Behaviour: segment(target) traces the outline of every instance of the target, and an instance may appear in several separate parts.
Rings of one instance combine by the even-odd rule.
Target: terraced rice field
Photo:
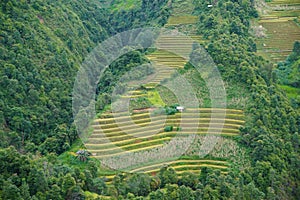
[[[176,36],[178,31],[174,30],[174,34],[171,33],[172,36],[168,35],[161,35],[156,41],[157,51],[147,56],[154,64],[157,74],[154,79],[144,86],[148,88],[154,88],[162,81],[171,77],[175,70],[179,68],[183,68],[186,63],[187,63],[187,59],[192,50],[192,45],[194,41],[202,41],[201,36],[190,33],[188,37],[185,37],[180,35]],[[185,1],[181,0],[177,0],[172,4],[173,8],[173,12],[172,15],[169,19],[165,27],[169,27],[171,26],[176,27],[184,25],[194,25],[198,20],[198,16],[194,16],[186,13],[192,13],[193,9],[193,4],[191,0],[187,0]]]
[[[244,116],[242,111],[238,110],[226,110],[226,115],[223,114],[224,110],[222,109],[203,109],[186,109],[184,112],[173,115],[155,115],[151,116],[148,112],[135,114],[130,116],[125,113],[118,113],[114,116],[111,114],[102,115],[102,118],[96,119],[93,126],[94,131],[86,144],[86,146],[91,153],[97,158],[105,158],[111,156],[120,155],[127,151],[134,152],[142,151],[162,146],[176,136],[183,137],[193,134],[205,134],[229,136],[237,136],[239,133],[239,127],[244,124]],[[164,131],[165,126],[173,126],[175,130],[168,132]],[[177,131],[176,127],[180,127],[180,131]]]
[[[158,50],[146,56],[148,59],[153,62],[156,70],[156,74],[154,78],[145,86],[149,88],[154,88],[162,81],[171,77],[175,70],[183,67],[189,61],[186,59],[192,50],[193,40],[198,40],[201,38],[198,36],[194,36],[195,39],[183,36],[177,36],[161,35],[156,42],[156,46]]]
[[[128,113],[129,112],[109,113],[103,113],[100,118],[95,120],[92,126],[94,130],[86,143],[86,147],[92,154],[95,157],[103,160],[111,158],[118,158],[124,156],[130,152],[148,152],[167,145],[176,137],[182,140],[192,135],[207,135],[233,137],[239,135],[239,129],[244,123],[244,114],[242,110],[210,108],[187,108],[183,112],[170,115],[157,114],[151,107],[149,111]],[[202,38],[191,31],[187,32],[188,37],[184,37],[176,36],[176,30],[174,30],[174,36],[161,35],[156,42],[157,51],[147,55],[154,65],[156,72],[150,81],[144,86],[147,88],[155,88],[164,80],[170,78],[176,69],[183,68],[192,49],[193,40],[200,42]],[[165,158],[155,159],[150,161],[133,164],[129,161],[130,165],[125,170],[131,173],[142,172],[154,175],[164,166],[172,167],[179,176],[185,172],[199,173],[202,167],[208,167],[216,169],[220,169],[222,173],[227,173],[230,163],[219,158],[213,158],[209,159],[196,157],[188,154],[179,158]],[[199,17],[189,15],[193,10],[192,0],[175,0],[172,6],[174,10],[166,26],[179,27],[194,25],[197,21]],[[139,91],[131,92],[122,96],[124,98],[144,97],[145,93]],[[160,104],[161,107],[165,102],[158,101],[154,94],[150,94],[148,90],[148,97],[152,104]],[[113,179],[114,175],[105,176],[109,182]],[[173,126],[173,130],[167,132],[165,128]],[[176,143],[174,149],[178,148]],[[189,27],[188,30],[194,30]],[[130,156],[129,160],[133,160]]]
[[[161,50],[158,50],[152,54],[148,55],[148,59],[152,61],[155,67],[156,71],[155,77],[149,81],[150,82],[145,85],[147,88],[154,88],[164,80],[170,78],[173,73],[174,73],[176,69],[181,68],[183,68],[187,60],[170,52]]]
[[[170,36],[168,35],[162,35],[157,39],[156,44],[157,47],[162,50],[172,50],[172,51],[185,57],[188,57],[190,52],[192,51],[192,45],[194,41],[191,39],[189,38],[193,36],[187,37],[186,37],[179,35]],[[176,34],[176,31],[174,31],[174,34]],[[171,32],[170,34],[172,34]]]
[[[285,60],[287,56],[292,52],[293,45],[296,40],[300,41],[300,27],[294,21],[294,19],[300,19],[300,2],[296,0],[274,0],[271,2],[266,4],[265,9],[265,13],[261,17],[259,24],[263,26],[266,30],[267,37],[258,40],[257,43],[258,54],[263,56],[268,59],[274,62]]]
[[[130,171],[132,173],[137,172],[150,173],[157,172],[163,167],[167,167],[165,166],[171,167],[177,171],[178,173],[182,173],[183,171],[190,170],[194,170],[199,172],[201,167],[210,167],[214,168],[219,169],[222,171],[226,171],[228,168],[228,162],[224,161],[214,160],[201,159],[197,160],[189,158],[183,158],[185,159],[181,159],[170,161],[162,162],[141,167],[135,169]]]
[[[180,176],[185,172],[190,172],[194,173],[199,174],[201,170],[201,168],[206,167],[212,168],[215,169],[219,169],[221,172],[226,174],[229,167],[230,167],[228,162],[226,161],[217,160],[203,159],[195,159],[191,157],[184,157],[179,159],[166,161],[162,161],[149,164],[146,166],[140,166],[130,170],[130,173],[146,173],[152,175],[154,175],[158,173],[161,168],[166,167],[172,167],[176,172],[178,176]],[[108,182],[112,181],[114,175],[108,175],[110,176],[105,176]]]
[[[257,46],[259,51],[263,54],[263,53],[268,54],[270,59],[276,62],[284,60],[292,51],[293,45],[296,40],[300,40],[300,27],[299,27],[292,21],[280,21],[276,20],[274,21],[270,20],[268,21],[264,20],[266,21],[261,21],[260,23],[263,27],[267,29],[267,33],[268,37],[264,39],[261,39]]]
[[[147,95],[147,94],[142,92],[141,90],[131,90],[127,92],[123,95],[121,95],[121,98],[131,98],[146,97]]]
[[[268,3],[271,5],[280,5],[293,6],[300,5],[300,4],[299,0],[272,0],[272,1]]]
[[[178,69],[183,68],[188,61],[187,59],[189,55],[192,50],[193,41],[199,41],[201,38],[201,36],[193,36],[189,37],[180,35],[176,36],[162,35],[157,39],[156,44],[157,50],[154,52],[146,56],[152,63],[155,69],[155,73],[149,77],[148,83],[143,85],[147,88],[154,88],[164,80],[170,78],[173,73]],[[128,94],[121,96],[124,98],[131,98],[129,97],[135,98],[145,96],[144,94],[138,94],[134,94],[136,95]]]
[[[171,16],[169,19],[167,25],[166,23],[166,27],[171,26],[177,25],[188,24],[197,23],[198,19],[198,16],[188,15],[183,15],[181,16]]]

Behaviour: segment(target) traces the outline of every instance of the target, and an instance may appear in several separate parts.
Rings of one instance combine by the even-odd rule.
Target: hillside
[[[269,2],[253,1],[220,0],[209,3],[204,0],[156,0],[152,1],[120,0],[103,1],[91,0],[55,1],[47,0],[24,1],[6,0],[0,2],[0,168],[0,199],[26,200],[35,199],[154,199],[174,200],[217,199],[298,199],[300,195],[299,183],[300,151],[299,75],[299,17],[299,2],[292,0],[274,0]],[[85,100],[89,84],[95,84],[92,97],[73,110],[78,93]],[[100,67],[109,63],[99,78],[93,74],[96,70],[84,71],[85,64],[90,62]],[[109,62],[110,56],[123,51],[127,53]],[[130,41],[139,41],[137,46],[141,47],[146,43],[147,48],[139,49],[131,45]],[[85,73],[98,80],[86,80],[79,73]],[[95,116],[85,112],[91,104],[94,108]],[[105,52],[98,51],[106,44],[111,44]],[[258,37],[255,27],[262,30],[263,35]],[[113,39],[117,39],[116,43],[104,43]],[[76,88],[82,83],[87,87]],[[129,44],[117,50],[123,44]]]

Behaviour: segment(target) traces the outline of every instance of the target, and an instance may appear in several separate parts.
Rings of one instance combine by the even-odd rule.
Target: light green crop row
[[[214,112],[212,113],[220,112],[222,113],[227,112],[225,113],[239,114],[243,115],[243,111],[242,110],[232,109],[216,108],[186,108],[184,112],[186,113],[186,112],[190,113],[188,112],[196,113],[194,112],[207,113],[211,113]],[[121,112],[117,113],[113,113],[117,115],[116,116],[120,115],[121,116],[128,113],[129,112]],[[112,116],[112,114],[104,114],[106,113],[102,114],[102,116]],[[147,113],[138,113],[141,114],[149,114]]]
[[[188,24],[193,24],[197,22],[198,20],[198,16],[187,15],[185,16],[171,16],[168,21],[167,26],[173,25]]]
[[[110,142],[116,142],[120,141],[125,142],[131,141],[134,137],[138,137],[140,139],[145,139],[154,137],[160,137],[162,138],[168,136],[187,136],[191,134],[204,135],[208,134],[212,135],[231,136],[238,136],[239,134],[240,133],[221,132],[201,132],[197,131],[183,132],[178,132],[174,131],[172,132],[160,132],[154,135],[147,135],[147,133],[141,133],[133,135],[120,135],[112,137],[109,138]],[[100,135],[99,133],[100,138],[95,134],[94,134],[88,139],[96,141],[99,140],[103,140],[103,135]],[[150,133],[154,133],[152,132],[150,131]]]
[[[225,170],[229,167],[227,167],[216,165],[200,164],[198,165],[188,165],[172,166],[168,166],[174,169],[176,170],[174,171],[183,171],[196,170],[200,170],[198,171],[202,170],[200,168],[204,167],[208,167],[218,169]],[[145,173],[152,173],[157,172],[161,169],[159,168],[157,169],[146,171],[143,172]]]
[[[187,163],[203,164],[212,163],[217,165],[221,164],[220,165],[226,166],[228,163],[226,161],[208,160],[191,160],[183,159],[185,160],[179,159],[181,160],[177,160],[171,161],[163,162],[156,164],[145,166],[138,168],[134,168],[136,169],[129,171],[132,172],[138,172],[142,170],[149,170],[153,168],[161,167],[167,165]]]
[[[160,132],[164,130],[165,126],[172,126],[175,124],[171,123],[167,123],[163,124],[151,125],[150,126],[138,128],[126,129],[121,129],[113,131],[106,133],[104,129],[103,131],[106,136],[107,137],[111,137],[111,138],[115,137],[115,136],[123,133],[134,136],[135,135],[141,133],[145,133],[149,132],[150,134],[154,132]],[[197,127],[195,124],[195,127],[180,127],[183,129],[180,131],[189,132],[194,131],[198,131],[202,132],[207,131],[219,132],[226,133],[237,133],[240,131],[237,129],[227,128],[219,127],[213,128],[215,127]],[[179,125],[175,125],[174,129],[175,128]]]
[[[223,118],[224,117],[231,119],[240,119],[244,118],[244,116],[243,114],[239,114],[223,113],[222,112],[218,113],[213,112],[213,113],[192,112],[184,112],[173,115],[169,115],[168,117],[176,118],[181,116],[183,118],[190,118],[195,116],[198,117],[202,118],[203,117],[215,117],[213,118],[219,117]],[[139,114],[136,114],[127,116],[123,116],[119,117],[118,116],[109,118],[102,118],[94,120],[94,122],[100,122],[98,123],[105,122],[113,121],[117,120],[120,121],[123,119],[130,119],[132,118],[139,119],[147,117],[151,116],[150,115],[150,113],[143,113]]]
[[[145,144],[146,147],[149,144],[157,142],[168,141],[172,139],[172,137],[163,137],[165,138],[152,139],[148,141],[138,142],[140,143],[134,143],[140,139],[133,139],[125,141],[113,142],[106,144],[100,144],[86,143],[85,145],[89,150],[93,150],[95,152],[101,152],[108,151],[116,149],[125,148],[141,145]],[[119,146],[116,146],[117,145]]]
[[[108,124],[96,124],[92,126],[96,129],[99,128],[109,131],[110,130],[118,129],[118,127],[126,128],[135,124],[138,126],[147,126],[151,124],[163,123],[167,122],[176,124],[180,123],[185,124],[193,123],[204,124],[204,123],[211,124],[220,124],[224,123],[224,125],[228,124],[239,125],[243,125],[245,121],[241,120],[232,119],[224,118],[226,119],[218,118],[206,118],[202,117],[198,118],[157,118],[153,117],[152,119],[148,118],[136,120],[132,120],[128,119],[128,121],[124,121]]]

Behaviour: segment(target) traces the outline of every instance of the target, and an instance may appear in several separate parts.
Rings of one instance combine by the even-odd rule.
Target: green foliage
[[[293,51],[284,62],[282,62],[278,63],[278,66],[274,71],[281,88],[285,91],[287,95],[290,99],[293,107],[297,109],[300,107],[300,42],[298,41],[294,42],[294,47]]]
[[[293,49],[293,53],[294,53],[296,57],[300,56],[300,42],[298,41],[297,40],[294,44]]]
[[[147,196],[150,192],[151,191],[150,184],[151,180],[149,176],[145,174],[143,174],[137,173],[139,174],[135,174],[130,177],[127,182],[129,192],[130,192],[136,196]]]
[[[116,32],[121,32],[130,29],[138,27],[163,25],[168,22],[167,21],[170,15],[169,8],[167,4],[168,0],[160,0],[150,1],[144,0],[141,2],[141,6],[136,6],[129,10],[122,9],[120,10],[116,10],[110,15],[109,22],[110,25],[113,26]]]
[[[195,199],[193,195],[192,189],[183,185],[184,186],[181,186],[179,187],[177,192],[178,198],[178,199],[183,200],[193,200]]]
[[[87,162],[89,158],[90,155],[91,157],[91,153],[86,150],[78,150],[76,153],[76,159],[82,162]]]
[[[169,132],[173,131],[173,126],[166,126],[164,129],[165,132]]]
[[[93,184],[92,182],[93,187],[91,191],[96,193],[100,195],[102,194],[106,194],[107,188],[107,187],[104,180],[102,179],[104,178],[100,178],[96,177],[98,178],[93,179]]]
[[[106,185],[102,179],[98,178],[97,168],[94,168],[91,162],[87,168],[81,171],[81,170],[77,168],[75,169],[59,163],[56,159],[51,158],[51,156],[40,158],[38,156],[34,157],[26,155],[22,155],[12,147],[0,150],[1,175],[0,178],[0,198],[5,199],[49,199],[65,199],[84,198],[82,188],[102,194],[106,194]],[[53,154],[55,158],[57,157]]]
[[[3,186],[2,197],[3,199],[12,200],[22,200],[21,193],[20,194],[20,189],[15,185],[11,183],[7,182],[5,182]]]
[[[176,131],[182,131],[182,128],[180,127],[176,127]]]
[[[181,177],[181,178],[178,182],[179,185],[184,185],[190,188],[195,189],[199,182],[199,179],[196,174],[189,172],[184,172]]]
[[[46,177],[43,171],[40,169],[33,168],[30,172],[28,176],[28,182],[30,186],[30,194],[32,195],[38,193],[36,192],[40,192],[45,193],[48,188],[48,183],[46,179]]]
[[[280,84],[282,84],[289,85],[293,87],[300,88],[300,49],[300,42],[298,41],[296,41],[294,45],[294,49],[293,51],[286,60],[286,61],[278,63],[278,66],[275,72],[278,78]]]
[[[1,22],[0,52],[1,50],[0,62],[1,88],[0,92],[1,100],[0,107],[4,114],[5,124],[7,132],[12,131],[18,132],[22,141],[20,147],[24,147],[24,140],[29,140],[38,145],[44,142],[47,137],[57,137],[58,140],[65,140],[57,142],[67,142],[72,143],[73,137],[60,138],[60,133],[56,132],[57,126],[64,125],[68,131],[71,127],[71,93],[74,77],[80,63],[88,52],[90,47],[107,37],[107,32],[99,30],[106,29],[105,25],[102,27],[95,22],[94,16],[104,21],[108,12],[100,9],[92,9],[97,5],[95,2],[77,1],[71,4],[67,2],[50,2],[37,1],[29,3],[22,1],[11,1],[8,3],[1,2],[1,7],[4,8],[0,14]],[[51,151],[60,153],[66,149],[52,149]],[[68,15],[68,20],[59,16]],[[90,9],[89,14],[86,9]]]
[[[142,2],[140,7],[123,11],[111,13],[111,11],[104,8],[99,1],[85,1],[81,0],[63,2],[45,1],[38,0],[33,2],[17,1],[1,2],[1,8],[0,17],[1,21],[0,52],[0,80],[1,86],[0,90],[1,126],[5,126],[5,137],[9,137],[11,131],[19,134],[15,139],[21,141],[13,143],[19,148],[24,148],[26,139],[37,145],[44,143],[40,150],[44,154],[48,152],[55,152],[59,155],[69,147],[60,144],[68,142],[70,146],[76,136],[72,123],[72,110],[71,97],[74,79],[78,68],[86,55],[100,42],[117,31],[125,30],[132,27],[143,26],[157,19],[161,24],[168,15],[166,1]],[[115,76],[119,76],[135,64],[142,64],[141,57],[138,53],[133,52],[131,56],[121,58],[111,66],[111,75],[107,74],[105,81],[101,81],[106,89],[101,85],[101,95],[97,104],[100,110],[111,101],[103,94],[106,90],[111,91],[111,86],[117,80]],[[61,132],[57,132],[57,126],[65,126],[64,132],[66,136],[61,136]],[[10,143],[0,142],[0,146],[7,147]],[[124,22],[123,18],[129,20]],[[129,67],[124,67],[125,63]],[[46,141],[48,137],[52,138]]]
[[[175,104],[170,106],[166,105],[164,107],[160,107],[160,108],[154,111],[154,114],[160,114],[169,115],[173,115],[179,112],[176,108],[178,105],[179,104]]]
[[[144,97],[137,97],[139,98],[134,98],[130,100],[130,110],[141,109],[148,108],[152,106],[152,105],[148,98]]]
[[[298,183],[294,177],[297,176],[291,169],[292,166],[286,161],[287,157],[294,158],[294,153],[299,151],[290,147],[294,143],[291,139],[293,135],[299,131],[297,119],[299,115],[293,109],[276,85],[276,77],[271,66],[264,60],[255,55],[255,46],[254,41],[248,33],[249,27],[249,18],[255,16],[254,8],[247,2],[220,1],[211,8],[207,8],[206,1],[196,1],[197,11],[205,11],[205,14],[199,12],[200,16],[200,20],[198,24],[198,30],[207,40],[207,49],[216,64],[221,67],[220,70],[223,78],[229,83],[234,83],[240,86],[242,90],[248,93],[249,98],[245,110],[247,118],[245,128],[242,128],[242,133],[240,144],[243,144],[251,156],[252,166],[248,172],[254,181],[254,185],[247,185],[250,183],[242,183],[245,187],[253,192],[257,198],[263,198],[268,192],[268,187],[272,187],[271,191],[284,199],[288,196],[292,199],[297,196],[296,192]],[[295,184],[294,192],[288,189],[277,189],[282,186],[271,186],[271,182],[277,180],[277,184],[284,179],[288,179]],[[211,185],[205,187],[204,195],[213,197],[217,194]],[[255,161],[261,161],[266,164],[262,167]],[[274,176],[270,175],[273,169],[278,176]],[[193,53],[198,53],[196,48]],[[272,181],[268,177],[274,177]],[[203,176],[202,180],[206,180]]]
[[[178,177],[174,169],[165,167],[164,167],[160,169],[158,176],[160,178],[161,182],[161,187],[163,187],[167,184],[173,184],[177,183],[178,179]]]
[[[173,114],[178,113],[178,109],[177,111],[176,106],[165,106],[164,110],[165,110],[166,115],[175,115]]]

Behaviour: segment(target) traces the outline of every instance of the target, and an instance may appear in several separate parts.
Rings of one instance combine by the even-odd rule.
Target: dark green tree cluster
[[[172,200],[176,199],[181,200],[193,200],[228,199],[262,199],[266,198],[265,194],[258,189],[253,181],[247,174],[243,173],[237,175],[233,173],[223,174],[218,170],[213,170],[206,167],[201,168],[201,174],[196,174],[189,172],[184,172],[179,178],[174,169],[166,167],[162,167],[156,175],[151,176],[144,174],[119,174],[113,179],[112,186],[107,190],[110,197],[121,199],[129,199],[136,200],[140,199],[161,200]]]
[[[53,1],[22,1],[11,0],[0,2],[1,35],[0,40],[0,101],[1,119],[0,123],[2,139],[0,143],[2,147],[13,145],[24,152],[33,152],[38,150],[44,154],[48,152],[63,153],[77,137],[75,129],[72,125],[72,115],[71,111],[72,101],[72,88],[75,75],[78,68],[84,57],[96,43],[101,41],[108,36],[109,29],[104,21],[108,19],[108,12],[100,8],[96,2],[76,1],[59,2]]]
[[[129,10],[125,10],[121,9],[114,12],[110,14],[109,22],[114,28],[115,32],[120,32],[128,30],[134,28],[147,26],[151,27],[155,27],[164,25],[167,21],[170,14],[170,8],[168,5],[168,0],[155,0],[151,1],[147,0],[142,0],[141,7],[135,7]]]
[[[288,85],[292,87],[300,88],[300,42],[298,41],[297,40],[294,44],[293,50],[291,54],[287,57],[287,59],[283,62],[278,63],[278,66],[276,70],[275,70],[278,80],[280,84]]]
[[[0,173],[0,199],[11,200],[28,200],[35,199],[33,200],[54,199],[60,200],[67,199],[85,199],[84,191],[89,191],[101,195],[106,194],[107,188],[104,179],[97,176],[97,170],[96,163],[90,162],[85,169],[71,168],[58,162],[55,155],[49,153],[47,157],[39,157],[31,155],[21,155],[13,146],[5,149],[0,149],[0,160],[1,164]]]
[[[1,140],[0,146],[5,147],[12,145],[24,152],[33,152],[37,150],[44,154],[51,152],[59,154],[67,150],[77,137],[72,115],[72,90],[77,70],[87,54],[99,43],[112,34],[133,27],[132,22],[118,25],[113,21],[118,20],[124,22],[123,18],[133,20],[118,13],[113,13],[100,2],[95,0],[91,1],[78,0],[74,1],[44,1],[40,0],[28,1],[7,0],[0,2],[0,19],[1,23],[0,44],[0,123]],[[144,63],[145,59],[140,52],[133,52],[113,63],[106,73],[104,78],[100,81],[97,93],[102,93],[98,96],[99,101],[97,105],[101,109],[111,101],[109,94],[120,76],[134,66]],[[143,1],[142,8],[134,9],[127,11],[134,16],[135,27],[147,26],[151,21],[155,21],[161,10],[166,9],[165,5],[166,1],[155,1],[151,2]],[[143,14],[142,9],[148,10]]]
[[[141,67],[144,63],[150,62],[145,57],[142,52],[138,51],[133,51],[129,53],[122,56],[115,61],[105,70],[103,75],[102,75],[98,84],[96,92],[97,96],[96,108],[98,112],[105,108],[105,106],[112,102],[112,94],[114,93],[119,94],[123,94],[126,90],[127,83],[141,76],[138,70],[133,70]],[[151,69],[148,73],[152,72]]]

